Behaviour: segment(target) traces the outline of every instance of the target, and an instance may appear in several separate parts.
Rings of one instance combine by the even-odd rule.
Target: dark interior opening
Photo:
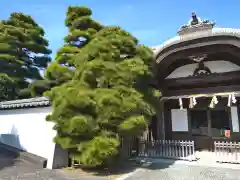
[[[210,111],[211,127],[211,133],[212,137],[223,137],[224,135],[224,131],[226,130],[230,130],[230,125],[228,111],[224,109],[222,110],[212,110]]]
[[[191,121],[191,125],[192,135],[202,136],[219,137],[223,137],[224,135],[225,130],[230,130],[230,126],[229,115],[227,109],[206,109],[204,110],[191,110],[190,113]]]
[[[192,135],[204,136],[208,136],[208,124],[207,111],[205,110],[192,110],[191,112],[190,110],[191,124]]]

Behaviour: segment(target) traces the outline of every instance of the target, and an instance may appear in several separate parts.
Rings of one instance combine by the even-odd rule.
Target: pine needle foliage
[[[30,97],[30,92],[28,88],[30,82],[34,80],[38,80],[42,78],[40,71],[45,69],[51,60],[50,56],[51,52],[48,48],[48,42],[44,36],[45,34],[43,28],[39,26],[31,16],[21,13],[14,12],[16,13],[12,13],[8,19],[0,21],[0,75],[1,79],[0,86],[0,95],[1,101],[6,100],[10,100],[25,97]]]
[[[139,135],[146,129],[151,118],[155,113],[156,102],[155,91],[149,84],[152,79],[152,74],[150,70],[150,65],[153,60],[152,51],[148,48],[139,44],[137,39],[129,33],[119,27],[103,27],[90,19],[91,11],[86,8],[80,12],[69,13],[72,7],[67,12],[77,19],[75,20],[67,16],[66,24],[74,31],[73,36],[68,36],[67,40],[73,40],[76,34],[84,35],[83,30],[86,34],[86,39],[80,47],[74,43],[75,55],[70,53],[71,58],[62,59],[62,55],[59,55],[58,62],[65,62],[74,66],[74,74],[68,80],[45,93],[52,100],[53,111],[51,115],[46,119],[55,123],[55,129],[58,133],[54,140],[64,148],[68,149],[75,158],[81,162],[83,166],[92,167],[101,166],[111,163],[113,158],[117,155],[120,143],[120,136],[130,137],[134,135]],[[89,26],[94,27],[96,30],[88,29]],[[95,34],[87,36],[93,32]],[[77,30],[73,29],[80,28]]]

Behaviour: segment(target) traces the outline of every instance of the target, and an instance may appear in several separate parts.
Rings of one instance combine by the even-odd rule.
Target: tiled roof
[[[38,98],[33,98],[17,100],[7,101],[0,102],[0,109],[7,109],[20,108],[33,107],[46,106],[50,106],[50,100],[46,97],[36,97]]]
[[[199,31],[181,36],[178,35],[166,41],[162,44],[158,46],[152,47],[153,53],[154,51],[155,56],[161,52],[164,49],[171,46],[182,42],[191,40],[206,37],[208,37],[213,36],[211,37],[218,36],[229,36],[240,37],[240,29],[226,28],[214,28],[210,31]],[[160,58],[156,59],[157,63],[158,63],[159,59]]]

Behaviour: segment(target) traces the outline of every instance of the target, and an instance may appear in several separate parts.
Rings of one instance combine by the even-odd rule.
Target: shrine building
[[[178,35],[168,40],[161,45],[153,48],[155,59],[154,65],[155,71],[156,86],[162,94],[158,117],[157,134],[158,138],[170,140],[194,140],[196,149],[211,149],[213,145],[213,141],[220,140],[240,140],[239,124],[240,116],[239,118],[240,82],[240,29],[224,28],[215,28],[215,23],[208,20],[201,20],[193,13],[192,18],[187,25],[182,26],[178,32]]]

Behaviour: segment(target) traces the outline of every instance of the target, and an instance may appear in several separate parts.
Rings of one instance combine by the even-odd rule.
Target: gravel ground
[[[229,169],[221,168],[212,168],[200,166],[177,165],[172,165],[168,167],[162,164],[161,164],[156,163],[151,165],[151,166],[136,173],[132,176],[126,179],[127,180],[240,180],[240,170]]]
[[[130,177],[125,180],[188,180],[240,180],[240,170],[229,169],[223,168],[218,168],[198,166],[192,166],[177,164],[168,166],[164,164],[154,163],[152,165],[137,172]],[[23,162],[15,162],[14,165],[4,167],[0,167],[0,180],[108,180],[108,178],[92,176],[90,176],[76,172],[69,171],[63,170],[55,170],[41,169],[37,168],[30,164]]]
[[[61,170],[55,170],[41,169],[37,168],[30,164],[23,162],[15,162],[14,165],[3,167],[0,166],[0,180],[107,180],[106,178],[89,176],[84,175],[80,175],[76,173],[72,173]]]

